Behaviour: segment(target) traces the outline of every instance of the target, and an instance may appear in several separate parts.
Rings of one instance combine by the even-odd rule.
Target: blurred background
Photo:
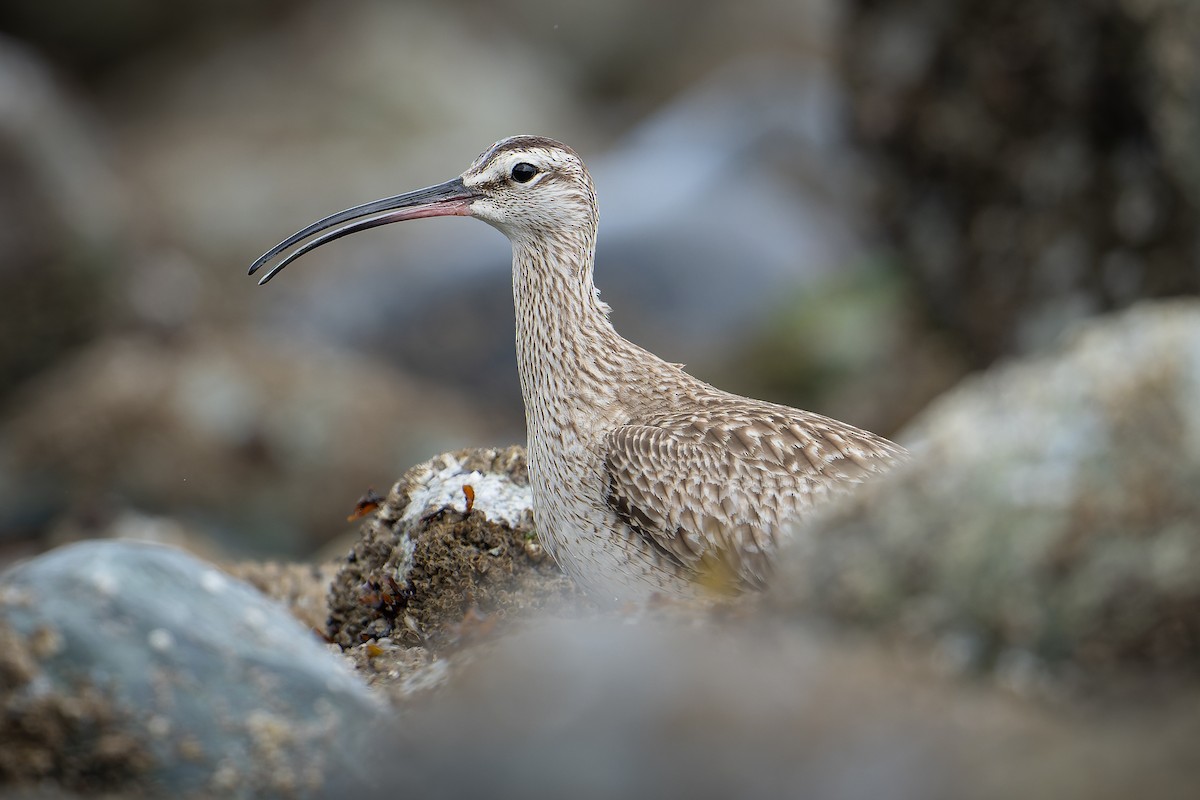
[[[723,388],[820,411],[890,435],[964,375],[1011,355],[1046,349],[1075,321],[1148,298],[1196,293],[1200,280],[1200,6],[1190,0],[773,0],[658,2],[223,0],[7,0],[0,7],[0,562],[83,536],[128,535],[175,541],[215,556],[310,555],[352,527],[344,518],[368,486],[383,492],[408,467],[448,448],[524,441],[513,346],[508,242],[484,224],[436,219],[360,234],[309,255],[264,289],[244,274],[254,257],[293,231],[336,210],[457,176],[492,141],[517,132],[548,135],[571,144],[592,167],[602,205],[597,281],[622,334]]]

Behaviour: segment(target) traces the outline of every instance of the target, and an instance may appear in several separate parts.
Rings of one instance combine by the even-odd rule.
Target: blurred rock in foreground
[[[35,560],[1,578],[3,655],[0,659],[0,790],[60,787],[87,795],[174,797],[394,797],[397,787],[420,797],[558,798],[659,797],[815,798],[1123,798],[1141,790],[1157,798],[1188,798],[1200,771],[1193,758],[1200,728],[1195,688],[1165,696],[1142,691],[1136,705],[1085,706],[1041,703],[940,672],[919,650],[885,647],[781,620],[754,603],[712,614],[672,606],[563,620],[529,620],[501,636],[445,642],[432,653],[374,676],[381,694],[369,696],[300,627],[243,585],[169,548],[105,543],[73,546]]]
[[[340,786],[352,776],[349,768],[364,742],[355,732],[368,728],[378,709],[365,687],[284,609],[214,567],[169,547],[121,542],[90,542],[62,548],[0,574],[0,779],[4,783],[50,781],[77,791],[137,789],[164,796],[203,795],[250,797],[265,793],[309,794],[329,785],[329,774],[336,771]]]
[[[775,584],[775,600],[798,611],[915,637],[968,666],[992,669],[1017,682],[1036,680],[1046,668],[1065,677],[1149,672],[1200,677],[1200,302],[1144,304],[1127,313],[1088,324],[1059,353],[998,368],[968,382],[930,407],[906,435],[916,457],[906,469],[868,486],[813,525],[804,527]]]
[[[396,777],[423,797],[572,798],[648,797],[813,798],[1065,798],[1190,797],[1200,773],[1193,752],[1200,725],[1195,691],[1129,708],[1092,709],[1041,704],[937,674],[906,654],[749,616],[721,621],[664,613],[639,619],[619,616],[540,625],[508,637],[476,656],[437,694],[421,697],[404,712],[402,729],[386,747]]]

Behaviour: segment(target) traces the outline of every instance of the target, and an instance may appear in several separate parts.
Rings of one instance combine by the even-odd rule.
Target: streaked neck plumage
[[[592,278],[596,236],[594,225],[539,231],[537,236],[513,236],[513,288],[516,316],[516,346],[520,381],[531,439],[539,428],[548,428],[553,435],[563,425],[574,425],[576,413],[585,413],[590,404],[593,413],[616,400],[616,376],[631,345],[615,332],[608,317],[609,307],[600,300]]]

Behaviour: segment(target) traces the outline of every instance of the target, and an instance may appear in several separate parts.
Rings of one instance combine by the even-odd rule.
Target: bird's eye
[[[512,180],[519,183],[527,183],[537,174],[538,170],[534,165],[526,162],[520,162],[513,167],[511,173]]]

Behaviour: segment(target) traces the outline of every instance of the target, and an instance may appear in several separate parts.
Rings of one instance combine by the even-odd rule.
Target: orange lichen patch
[[[373,488],[369,488],[364,495],[358,499],[352,512],[347,517],[348,522],[355,521],[376,511],[383,502],[385,498],[377,493]]]

